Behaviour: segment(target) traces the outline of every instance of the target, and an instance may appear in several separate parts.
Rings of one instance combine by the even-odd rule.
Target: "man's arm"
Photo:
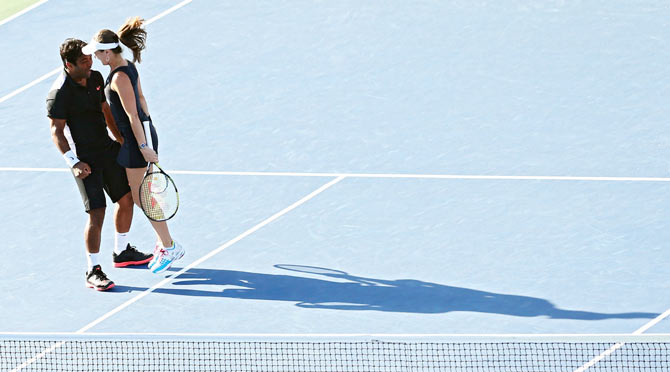
[[[50,118],[51,124],[51,132],[52,140],[62,155],[71,150],[68,142],[65,136],[64,131],[66,123],[66,120],[62,119],[58,119]],[[76,177],[83,179],[90,175],[91,171],[90,166],[86,163],[82,161],[78,161],[72,168],[74,173]]]
[[[138,75],[137,80],[138,91],[139,97],[140,105],[144,113],[148,116],[150,116],[148,105],[144,96],[143,93],[140,81],[140,77]]]
[[[118,143],[123,144],[124,140],[117,126],[112,113],[109,104],[106,102],[102,102],[102,110],[105,118],[106,124],[115,138]]]

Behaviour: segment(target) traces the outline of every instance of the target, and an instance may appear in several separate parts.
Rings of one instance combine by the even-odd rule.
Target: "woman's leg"
[[[139,194],[139,189],[146,170],[145,168],[126,168],[128,180],[131,190],[133,200],[136,205],[141,208]],[[173,241],[169,231],[168,226],[166,221],[158,222],[149,220],[154,229],[163,247],[170,247],[173,245]]]

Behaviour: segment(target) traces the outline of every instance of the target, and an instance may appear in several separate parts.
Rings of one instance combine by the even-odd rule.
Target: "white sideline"
[[[310,172],[265,172],[243,171],[201,171],[173,170],[165,169],[168,174],[195,175],[251,176],[294,177],[321,177],[330,178],[335,177],[358,178],[384,178],[407,179],[450,179],[473,180],[520,180],[533,181],[537,180],[544,181],[590,181],[631,182],[670,182],[670,178],[660,177],[615,177],[575,176],[532,176],[490,175],[422,174],[398,174],[376,173],[332,173]],[[18,167],[0,167],[0,172],[69,172],[68,168],[40,168]]]
[[[623,346],[625,342],[620,343],[616,343],[596,357],[591,360],[579,368],[573,372],[583,372],[587,370],[596,364],[603,359],[610,355]],[[642,335],[646,331],[663,320],[670,316],[670,308],[663,313],[654,319],[644,325],[631,334],[633,335]]]
[[[8,17],[3,20],[0,20],[0,26],[1,26],[22,15],[34,9],[47,2],[49,0],[42,0],[38,2]]]
[[[58,67],[33,81],[0,98],[0,103],[2,103],[26,90],[32,87],[53,76],[62,71],[62,67]],[[148,25],[165,16],[192,2],[192,0],[185,0],[181,2],[146,21],[145,25]]]
[[[197,260],[186,266],[179,271],[164,279],[150,288],[124,303],[78,330],[74,333],[83,333],[147,295],[168,283],[174,279],[192,268],[197,266],[225,249],[250,235],[306,202],[335,184],[341,181],[345,177],[339,177],[320,187],[304,197],[258,224]]]
[[[109,340],[109,337],[120,340],[141,340],[166,339],[171,341],[184,339],[203,340],[213,339],[218,341],[257,340],[264,339],[285,341],[319,339],[325,338],[343,340],[385,340],[426,341],[444,343],[485,343],[508,342],[552,342],[556,343],[565,342],[603,342],[603,340],[615,340],[623,342],[670,342],[670,333],[645,334],[615,333],[589,333],[585,334],[573,333],[540,334],[518,333],[495,333],[491,334],[481,333],[443,333],[297,333],[231,333],[187,332],[89,332],[85,333],[69,332],[0,332],[0,338],[4,337],[14,340],[28,339],[32,340],[36,337],[49,341],[67,338],[66,342],[73,340]]]

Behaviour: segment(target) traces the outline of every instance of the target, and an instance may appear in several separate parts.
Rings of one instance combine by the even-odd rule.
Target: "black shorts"
[[[148,164],[145,160],[141,152],[140,152],[138,143],[129,125],[123,127],[122,133],[124,138],[124,144],[122,145],[117,158],[119,164],[125,168],[146,168]],[[158,154],[158,138],[154,125],[150,124],[153,148]]]
[[[99,208],[106,207],[105,191],[114,204],[128,193],[130,189],[125,169],[117,163],[117,157],[120,147],[119,143],[115,142],[104,152],[95,156],[80,159],[91,166],[91,174],[83,179],[75,178],[77,184],[85,207],[86,212]]]

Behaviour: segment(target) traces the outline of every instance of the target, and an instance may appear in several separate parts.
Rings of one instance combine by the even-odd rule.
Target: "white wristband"
[[[70,168],[71,168],[80,161],[77,157],[72,150],[70,150],[63,154],[63,158]]]

